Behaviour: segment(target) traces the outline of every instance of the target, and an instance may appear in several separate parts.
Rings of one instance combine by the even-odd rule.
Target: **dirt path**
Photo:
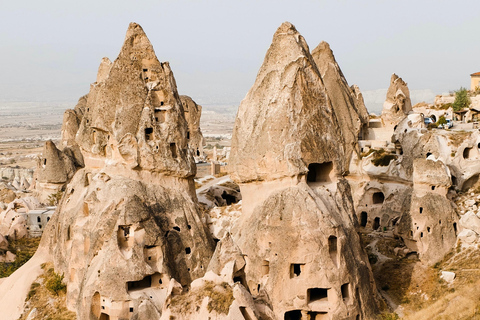
[[[221,184],[226,182],[230,180],[230,176],[228,175],[220,177],[210,180],[196,190],[197,195],[207,190],[212,186],[217,184]]]

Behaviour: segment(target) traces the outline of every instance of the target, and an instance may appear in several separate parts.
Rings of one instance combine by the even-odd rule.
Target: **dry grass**
[[[373,269],[377,285],[385,290],[396,303],[400,303],[404,309],[404,319],[473,319],[480,318],[480,251],[476,249],[461,250],[459,246],[453,249],[443,260],[431,267],[424,265],[420,262],[404,258],[385,262],[382,268],[378,270]],[[456,272],[456,278],[453,284],[449,285],[439,277],[442,270]],[[393,319],[394,314],[385,313],[379,319]]]
[[[377,150],[375,149],[371,149],[367,152],[361,153],[362,158],[367,156],[373,153],[373,159],[370,161],[376,166],[388,166],[392,160],[396,160],[398,155],[386,152],[383,148]]]
[[[216,178],[228,175],[228,172],[224,171],[222,171],[214,176],[216,177]]]
[[[469,138],[472,133],[473,132],[459,131],[454,132],[452,131],[449,135],[449,145],[453,146],[458,148],[460,145],[462,143],[467,139]]]
[[[423,101],[421,102],[420,102],[412,106],[414,107],[411,108],[422,108],[422,107],[426,108],[430,108],[430,105],[427,103]]]
[[[36,281],[32,284],[26,300],[26,307],[22,315],[18,320],[23,320],[27,319],[32,310],[36,309],[36,314],[34,319],[65,320],[75,320],[77,315],[66,308],[66,287],[62,283],[63,276],[58,275],[53,269],[53,265],[50,263],[41,265],[44,273],[38,277]]]
[[[175,296],[171,299],[170,306],[173,312],[185,314],[192,313],[196,310],[192,309],[200,305],[205,297],[209,297],[207,308],[209,312],[215,311],[218,314],[228,314],[229,309],[234,299],[233,296],[233,290],[228,284],[224,282],[220,285],[216,285],[214,282],[207,281],[203,287],[197,289],[182,295]]]
[[[8,250],[17,255],[16,260],[12,263],[0,263],[0,278],[7,277],[24,264],[33,256],[37,249],[40,242],[40,237],[36,238],[25,238],[13,241],[9,241],[9,246]]]
[[[455,319],[461,320],[472,319],[480,319],[480,280],[479,280],[472,284],[464,287],[451,293],[446,294],[430,305],[419,311],[405,316],[405,319],[426,320],[432,320]]]

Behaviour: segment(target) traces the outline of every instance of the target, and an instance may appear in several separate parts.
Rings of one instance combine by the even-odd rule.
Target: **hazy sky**
[[[203,104],[238,104],[253,83],[276,28],[284,21],[290,21],[305,38],[312,51],[322,39],[329,42],[338,62],[350,84],[357,83],[362,91],[388,88],[390,76],[394,71],[407,82],[411,90],[428,89],[441,93],[469,85],[469,74],[480,70],[480,1],[409,1],[308,1],[230,1],[226,0],[198,1],[112,1],[22,0],[12,1],[0,0],[0,101],[18,100],[33,101],[75,101],[89,90],[89,84],[95,81],[97,69],[102,57],[116,58],[123,42],[128,23],[134,21],[142,25],[153,45],[160,61],[170,61],[180,94],[186,94]]]

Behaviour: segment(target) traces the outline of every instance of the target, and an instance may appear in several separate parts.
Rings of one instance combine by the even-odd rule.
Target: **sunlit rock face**
[[[200,127],[200,119],[202,110],[202,106],[198,105],[191,97],[183,95],[179,96],[183,106],[185,118],[188,124],[188,128],[187,135],[188,145],[191,151],[194,155],[195,159],[199,160],[203,160],[203,147],[204,141],[202,133]]]
[[[277,319],[296,319],[321,316],[332,318],[372,318],[376,310],[375,289],[368,263],[354,228],[353,205],[350,188],[342,175],[349,169],[345,154],[353,151],[362,122],[362,111],[355,108],[352,91],[342,79],[340,86],[333,83],[343,77],[337,65],[326,66],[322,74],[318,65],[334,61],[325,44],[321,45],[317,51],[316,61],[312,56],[304,39],[290,23],[284,23],[277,30],[254,84],[241,104],[236,119],[229,162],[231,175],[241,188],[243,213],[234,227],[232,236],[246,260],[244,281],[258,302],[263,301],[263,310],[271,308]],[[333,96],[329,96],[330,92],[324,83],[329,83]],[[341,103],[332,101],[343,98]]]
[[[392,74],[390,84],[384,104],[382,112],[382,120],[386,126],[393,126],[399,123],[412,109],[412,105],[410,97],[410,93],[406,82],[395,74]]]
[[[77,135],[76,140],[82,151],[86,165],[97,168],[102,167],[107,161],[110,166],[117,164],[138,170],[146,170],[184,178],[193,176],[195,172],[193,157],[187,146],[187,123],[184,116],[184,111],[176,88],[175,79],[168,63],[159,62],[151,44],[140,26],[132,23],[127,32],[126,39],[118,57],[111,66],[103,59],[97,80],[91,87]]]
[[[148,319],[159,318],[167,298],[172,292],[172,288],[188,288],[193,280],[203,276],[213,253],[214,243],[205,226],[205,221],[198,208],[193,180],[195,169],[192,153],[187,144],[188,127],[173,75],[168,64],[159,62],[148,39],[140,26],[132,22],[128,29],[124,44],[117,59],[112,63],[107,59],[102,60],[96,82],[92,84],[89,94],[81,99],[75,110],[66,114],[62,131],[63,143],[70,147],[78,146],[85,166],[78,170],[66,188],[64,195],[42,238],[41,246],[49,250],[57,273],[64,274],[67,284],[67,307],[76,311],[79,319]],[[62,182],[66,174],[60,171]]]
[[[33,187],[35,191],[35,195],[43,202],[47,202],[49,196],[64,189],[65,185],[73,176],[76,170],[75,160],[68,151],[66,152],[60,151],[53,142],[50,140],[45,143],[41,157],[37,159],[37,164],[34,176],[34,182]]]
[[[318,68],[324,85],[334,110],[334,114],[341,130],[341,135],[344,141],[345,153],[345,167],[349,164],[353,153],[358,149],[357,143],[358,139],[362,139],[367,133],[369,116],[358,86],[349,86],[338,64],[328,43],[322,41],[312,52],[312,56]]]

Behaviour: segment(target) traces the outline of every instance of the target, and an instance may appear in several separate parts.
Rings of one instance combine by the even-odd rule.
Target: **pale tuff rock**
[[[392,74],[390,84],[385,101],[382,112],[382,119],[385,125],[395,125],[403,119],[412,109],[409,90],[406,83],[399,77],[395,74]]]
[[[168,63],[159,62],[148,39],[140,26],[132,23],[127,32],[124,44],[118,57],[110,67],[108,76],[104,75],[108,66],[100,66],[97,82],[92,84],[83,116],[76,139],[84,155],[85,163],[92,167],[102,167],[106,161],[112,164],[126,165],[131,168],[158,172],[179,177],[189,177],[195,174],[193,156],[187,145],[188,141],[187,137],[188,127],[171,69]]]
[[[284,23],[275,33],[272,44],[267,52],[254,84],[240,105],[232,136],[232,149],[230,154],[229,163],[232,179],[237,182],[241,182],[270,180],[307,174],[309,163],[336,163],[332,175],[341,175],[345,170],[345,149],[340,127],[337,122],[334,110],[326,93],[320,74],[304,39],[290,23]]]
[[[441,271],[441,273],[440,278],[444,280],[445,281],[450,284],[453,283],[454,279],[455,279],[456,275],[454,272],[446,271]]]
[[[78,145],[75,140],[76,135],[78,131],[80,125],[87,99],[87,96],[82,96],[79,100],[74,110],[68,109],[65,111],[62,125],[61,134],[61,147],[63,148],[63,152],[68,155],[73,159],[77,167],[83,167],[84,165],[83,156]]]
[[[32,197],[23,197],[25,198],[16,199],[8,204],[8,205],[4,211],[0,212],[0,234],[6,236],[11,240],[16,240],[27,237],[28,233],[26,215],[29,211],[39,207],[41,205],[36,198]]]
[[[72,178],[76,170],[75,164],[73,159],[58,149],[53,142],[50,140],[45,143],[45,145],[42,153],[42,157],[37,160],[37,168],[35,171],[35,188],[37,196],[43,203],[47,199],[49,195],[63,189],[64,185]]]
[[[191,151],[194,155],[195,159],[203,159],[203,147],[204,141],[202,133],[200,127],[200,121],[202,106],[196,104],[196,102],[191,98],[189,96],[181,95],[180,98],[184,111],[184,115],[188,125],[188,129],[187,134],[188,145]]]
[[[87,319],[91,309],[96,315],[97,296],[114,301],[105,313],[127,316],[130,308],[134,308],[134,314],[141,314],[139,307],[146,303],[152,310],[161,310],[166,297],[166,291],[171,280],[176,279],[183,286],[188,286],[193,279],[203,276],[212,252],[213,243],[198,215],[196,206],[184,188],[188,188],[188,182],[161,180],[164,186],[148,181],[144,182],[98,172],[92,172],[88,169],[82,169],[77,173],[67,189],[65,196],[59,209],[61,215],[54,216],[46,233],[51,237],[44,237],[42,244],[52,248],[56,271],[65,273],[68,283],[67,302],[69,306],[76,310],[81,319]],[[85,180],[91,175],[90,182]],[[111,261],[115,261],[114,267]]]
[[[241,185],[243,213],[233,228],[232,238],[246,259],[245,277],[238,273],[239,283],[246,283],[257,302],[258,310],[264,310],[261,315],[274,314],[276,319],[287,319],[301,315],[310,317],[327,312],[330,318],[343,318],[349,316],[365,318],[372,317],[376,309],[372,276],[353,224],[353,205],[349,185],[341,176],[348,168],[344,153],[355,145],[361,121],[356,121],[351,89],[343,82],[336,92],[348,101],[336,107],[347,112],[353,119],[340,127],[337,118],[337,109],[333,107],[318,68],[303,38],[290,23],[283,23],[277,31],[254,84],[240,106],[235,125],[229,162],[232,178]],[[344,139],[339,133],[344,131],[355,132]],[[330,75],[335,77],[342,76],[335,67]]]
[[[45,166],[53,162],[58,166],[55,174],[46,167],[39,174],[38,179],[60,184],[71,178],[56,212],[48,224],[39,248],[48,251],[57,273],[64,274],[67,285],[67,307],[76,311],[78,319],[97,319],[107,317],[118,319],[159,319],[168,296],[180,294],[183,286],[187,291],[192,281],[204,275],[213,252],[214,242],[206,226],[206,218],[201,215],[196,200],[193,179],[195,168],[192,153],[188,147],[188,126],[169,64],[159,62],[148,39],[139,25],[131,23],[124,44],[118,57],[113,63],[103,59],[95,82],[87,96],[81,98],[75,109],[66,113],[62,134],[62,142],[66,148],[79,147],[85,167],[78,170],[72,178],[70,174],[75,165],[65,166],[64,155],[51,143],[46,144]],[[192,116],[198,125],[200,109]]]
[[[366,135],[369,117],[363,98],[357,86],[349,87],[347,82],[340,68],[335,59],[332,51],[327,42],[321,42],[312,52],[312,56],[317,66],[333,108],[339,125],[341,130],[341,135],[345,141],[345,147],[346,163],[350,164],[351,155],[354,150],[359,150],[356,144],[358,138]]]

